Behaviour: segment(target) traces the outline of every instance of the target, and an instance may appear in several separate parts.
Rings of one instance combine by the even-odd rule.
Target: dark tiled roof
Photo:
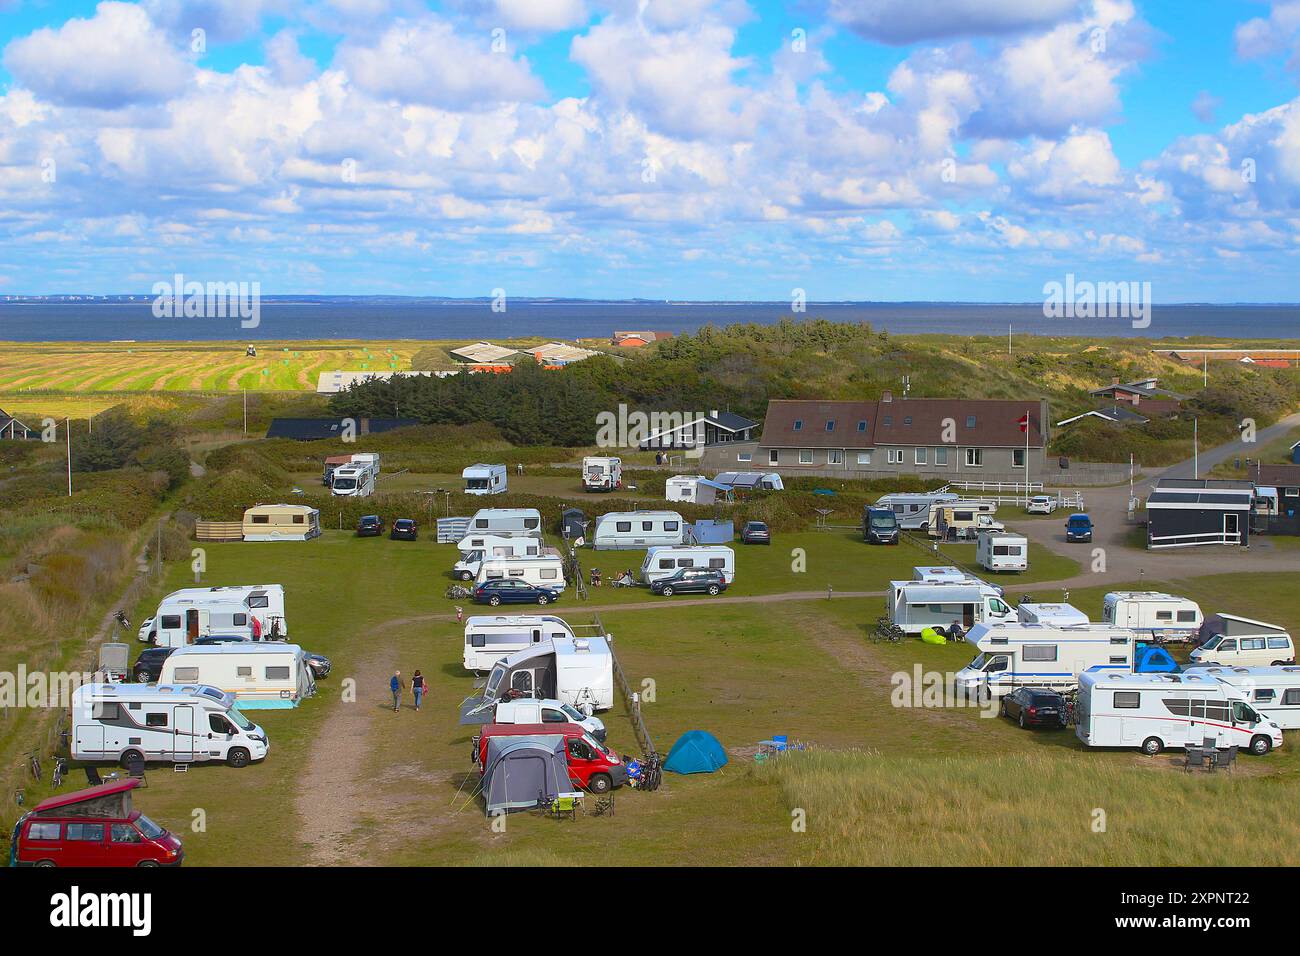
[[[1287,487],[1300,486],[1300,464],[1262,464],[1257,467],[1256,484],[1273,487],[1282,486]]]
[[[1027,412],[1030,416],[1029,447],[1042,447],[1039,400],[1025,400],[914,398],[885,401],[846,402],[807,400],[774,400],[769,403],[761,444],[770,447],[868,448],[872,447],[949,444],[944,441],[944,422],[950,418],[955,425],[954,444],[987,447],[1023,447],[1026,440],[1017,423]],[[832,430],[826,429],[829,421],[835,422]],[[865,429],[860,430],[860,422],[866,422]]]
[[[316,419],[274,418],[266,433],[266,438],[285,438],[303,441],[310,441],[337,437],[343,431],[343,419]],[[419,420],[392,418],[371,418],[359,420],[357,434],[379,433],[397,428],[408,427],[420,424]]]
[[[877,401],[850,402],[805,400],[771,400],[768,405],[761,442],[765,446],[787,447],[870,448],[874,446],[872,431],[875,425]],[[827,431],[827,421],[835,421],[833,430]],[[859,430],[859,422],[866,422],[865,430]]]

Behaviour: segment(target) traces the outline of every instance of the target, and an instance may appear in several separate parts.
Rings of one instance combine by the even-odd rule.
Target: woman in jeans
[[[412,687],[414,698],[415,709],[418,713],[421,707],[421,702],[426,690],[425,680],[422,675],[421,671],[417,669],[414,673],[412,680]]]

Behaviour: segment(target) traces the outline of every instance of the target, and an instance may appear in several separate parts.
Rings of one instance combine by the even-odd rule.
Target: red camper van
[[[493,736],[564,735],[566,744],[566,760],[570,778],[577,785],[593,793],[603,793],[627,783],[627,770],[618,754],[597,741],[580,725],[568,723],[549,723],[545,724],[488,724],[475,740],[475,758],[480,774],[484,773],[487,756],[487,740]]]
[[[125,867],[177,866],[183,861],[183,849],[179,839],[131,806],[131,791],[140,785],[140,780],[131,778],[44,800],[17,822],[11,842],[10,866]]]

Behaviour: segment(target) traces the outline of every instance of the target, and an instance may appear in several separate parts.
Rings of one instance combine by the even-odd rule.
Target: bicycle
[[[902,642],[906,636],[902,628],[887,617],[881,616],[877,621],[873,636],[876,641],[883,640],[891,642]]]
[[[57,791],[60,788],[67,770],[67,761],[61,757],[56,758],[52,778],[52,788]]]
[[[29,769],[34,779],[38,781],[42,779],[43,774],[38,750],[33,750],[27,754],[29,761]]]
[[[471,598],[473,594],[472,590],[460,585],[452,584],[445,592],[445,597],[453,600],[462,599],[460,600]]]

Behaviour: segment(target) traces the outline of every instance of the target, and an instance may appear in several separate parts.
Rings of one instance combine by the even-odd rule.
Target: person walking
[[[464,609],[460,606],[456,606],[455,610],[457,623],[463,623],[464,619]]]
[[[400,708],[400,698],[405,685],[401,677],[401,671],[396,671],[390,680],[390,688],[393,698],[393,711],[398,712]]]
[[[420,712],[422,699],[426,691],[427,687],[425,679],[418,668],[414,673],[411,684],[413,692],[415,711]]]

